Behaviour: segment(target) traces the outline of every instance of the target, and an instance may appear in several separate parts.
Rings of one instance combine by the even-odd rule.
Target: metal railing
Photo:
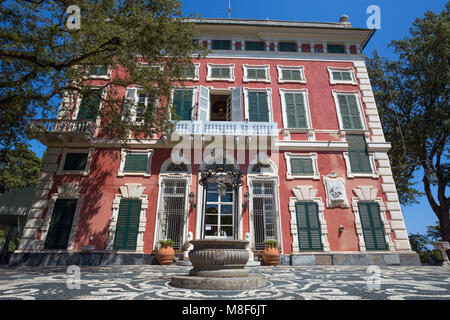
[[[256,250],[263,250],[265,247],[264,241],[269,240],[278,240],[277,233],[277,220],[278,212],[273,210],[268,211],[266,210],[253,210],[252,214],[253,218],[254,230],[254,244]]]
[[[187,121],[183,120],[174,122],[174,133],[181,134],[188,134],[227,135],[256,135],[277,136],[278,132],[277,122],[250,122],[228,121]]]

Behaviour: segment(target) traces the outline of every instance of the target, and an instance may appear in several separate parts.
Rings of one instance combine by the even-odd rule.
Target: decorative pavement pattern
[[[304,267],[280,266],[272,267],[262,266],[248,267],[250,274],[266,275],[268,280],[266,287],[244,291],[218,291],[183,289],[171,286],[170,281],[172,275],[187,274],[191,267],[174,265],[168,266],[148,265],[138,266],[109,266],[81,267],[79,289],[73,287],[73,273],[68,272],[67,267],[28,267],[0,268],[0,299],[22,299],[55,300],[69,299],[82,300],[111,300],[116,299],[125,300],[132,299],[165,300],[169,299],[196,300],[218,299],[235,300],[257,299],[312,300],[371,300],[450,299],[450,268],[434,267],[375,267],[375,271],[379,270],[379,279],[373,269],[363,266],[324,266]]]

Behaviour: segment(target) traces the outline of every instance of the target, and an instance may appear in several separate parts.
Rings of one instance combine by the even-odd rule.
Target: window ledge
[[[291,174],[287,173],[287,177],[286,178],[287,180],[304,179],[320,180],[320,174],[308,175],[299,175]]]
[[[89,175],[89,171],[85,170],[61,170],[56,173],[56,175],[80,175],[85,176]]]
[[[117,175],[118,177],[129,176],[137,176],[150,177],[151,175],[150,173],[138,172],[123,172]]]
[[[305,84],[307,83],[306,80],[286,80],[280,79],[279,78],[278,83],[298,83]]]

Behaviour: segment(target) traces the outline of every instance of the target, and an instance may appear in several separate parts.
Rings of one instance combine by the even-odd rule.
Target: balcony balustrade
[[[228,121],[176,121],[174,124],[174,133],[179,134],[190,134],[213,135],[228,135],[263,136],[277,136],[278,132],[277,122],[250,122]]]
[[[30,126],[30,130],[33,137],[39,140],[43,143],[46,144],[52,141],[61,140],[66,143],[67,141],[75,139],[76,140],[89,141],[94,137],[96,125],[93,121],[87,120],[77,120],[55,119],[36,119],[31,121]]]

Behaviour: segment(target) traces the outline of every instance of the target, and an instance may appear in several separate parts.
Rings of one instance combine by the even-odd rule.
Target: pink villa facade
[[[200,35],[199,42],[211,50],[205,59],[193,60],[195,68],[185,83],[185,89],[175,86],[173,98],[179,120],[175,121],[175,134],[130,141],[126,148],[102,135],[94,120],[82,115],[83,101],[79,99],[76,110],[70,117],[44,121],[48,132],[39,140],[48,147],[41,176],[19,248],[11,259],[11,264],[156,264],[155,254],[159,240],[172,239],[179,259],[187,259],[191,239],[222,237],[248,240],[251,260],[259,261],[265,240],[276,240],[282,254],[280,265],[353,264],[405,265],[419,264],[417,256],[411,249],[387,153],[391,144],[385,140],[362,52],[375,30],[355,28],[344,18],[338,23],[318,23],[224,19],[204,19],[196,22]],[[219,190],[218,185],[201,186],[200,174],[223,160],[227,161],[227,168],[243,171],[243,184],[235,189]],[[131,86],[121,91],[125,102],[135,107],[133,115],[139,122],[139,103],[147,103],[145,94]],[[124,71],[112,69],[93,76],[92,84],[94,89],[106,78],[119,76]],[[208,153],[223,138],[224,147]],[[173,158],[176,148],[184,149],[181,157]]]

